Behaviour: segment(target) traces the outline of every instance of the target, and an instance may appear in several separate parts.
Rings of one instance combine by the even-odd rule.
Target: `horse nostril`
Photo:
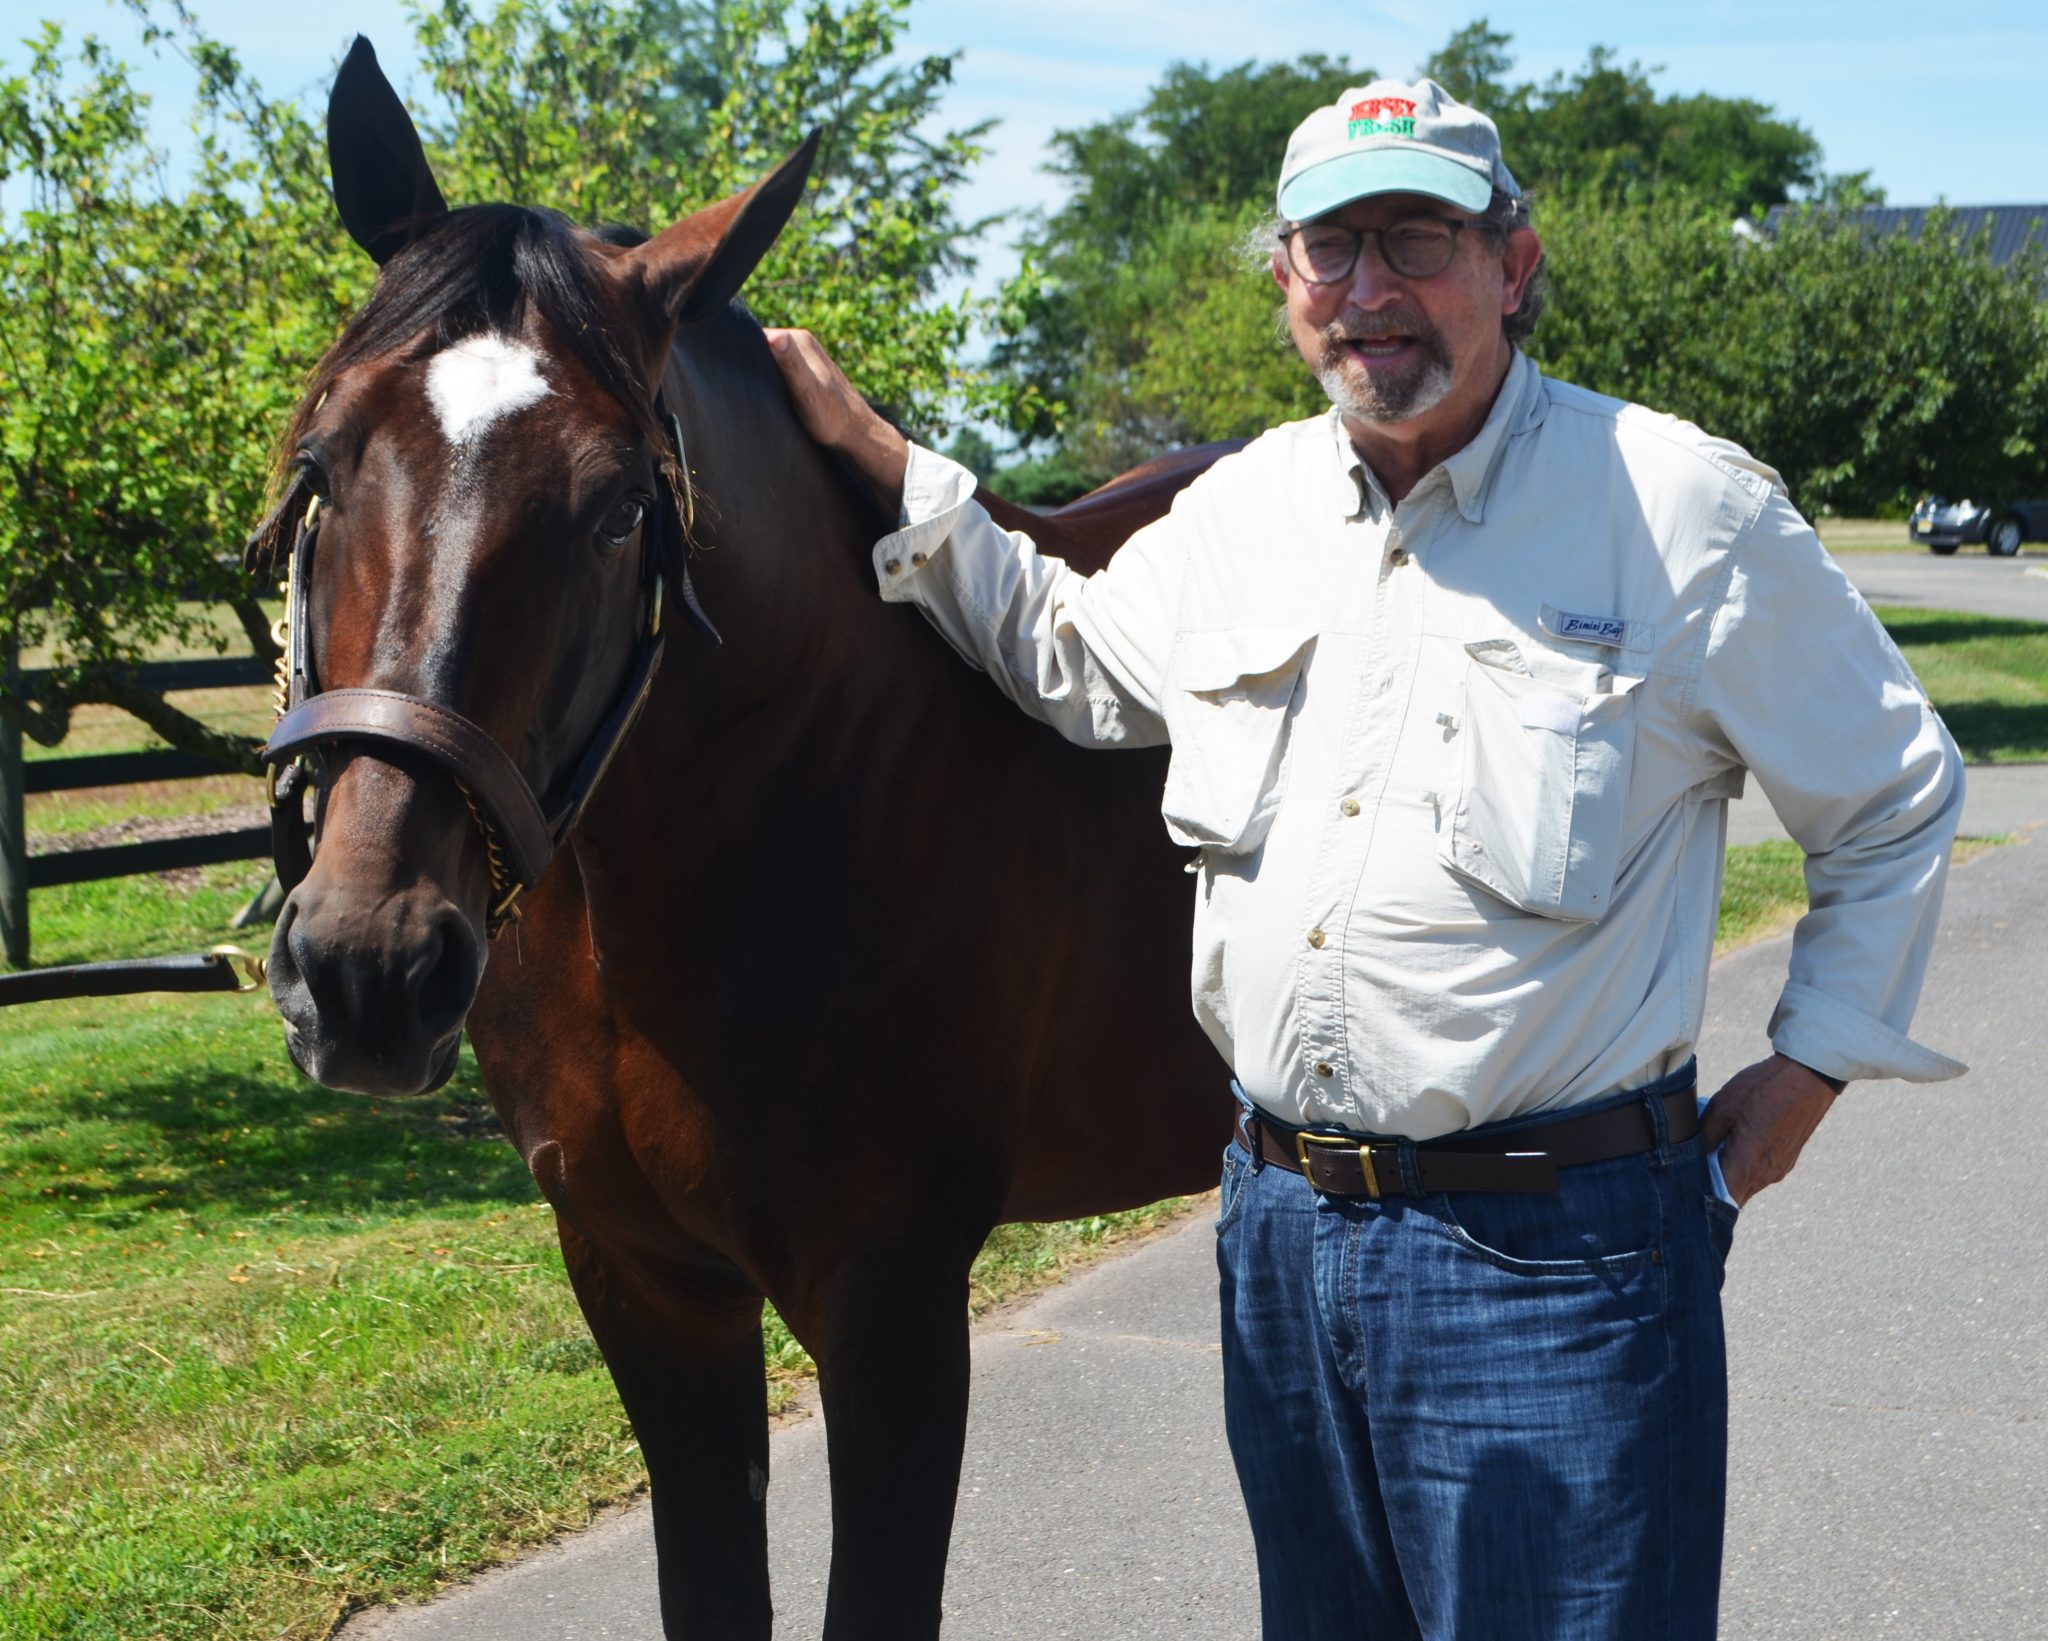
[[[482,970],[482,946],[467,919],[451,904],[438,913],[408,966],[408,977],[422,1033],[433,1040],[459,1029],[473,1002]]]

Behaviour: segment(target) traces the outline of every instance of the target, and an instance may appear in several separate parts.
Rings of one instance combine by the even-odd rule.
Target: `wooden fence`
[[[29,890],[181,868],[268,857],[272,845],[267,825],[209,834],[31,855],[26,847],[25,798],[27,794],[74,790],[147,781],[166,781],[225,774],[222,764],[192,754],[168,750],[73,756],[28,762],[23,759],[21,732],[0,718],[0,952],[11,967],[26,967],[30,951]],[[136,670],[137,682],[151,690],[197,691],[269,684],[272,667],[253,656],[145,663]],[[12,651],[2,657],[8,690],[35,686],[40,669],[20,669]]]

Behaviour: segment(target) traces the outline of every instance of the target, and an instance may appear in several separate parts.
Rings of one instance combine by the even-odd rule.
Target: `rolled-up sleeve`
[[[1172,514],[1135,534],[1101,573],[1082,576],[1058,557],[1040,553],[1030,536],[1002,529],[974,499],[975,478],[957,464],[913,444],[906,476],[901,528],[876,543],[873,553],[878,585],[885,601],[914,603],[962,657],[986,672],[1012,701],[1080,745],[1155,745],[1167,739],[1159,703],[1174,628],[1184,554]]]
[[[1967,1067],[1907,1036],[1930,957],[1965,785],[1961,756],[1901,654],[1848,580],[1782,493],[1774,493],[1736,544],[1724,598],[1713,619],[1695,698],[1705,741],[1756,777],[1805,858],[1809,910],[1795,928],[1788,979],[1768,1026],[1775,1050],[1834,1077],[1934,1081],[1956,1076]]]

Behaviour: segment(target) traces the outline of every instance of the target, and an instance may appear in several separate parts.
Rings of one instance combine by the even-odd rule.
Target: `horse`
[[[1157,817],[1164,753],[1082,754],[976,682],[921,618],[876,598],[870,549],[895,520],[799,428],[760,328],[735,299],[799,201],[816,138],[753,187],[647,237],[589,232],[534,208],[445,205],[404,107],[358,38],[330,93],[328,151],[342,225],[381,266],[373,293],[317,368],[283,442],[279,503],[250,540],[254,568],[290,567],[288,709],[271,741],[285,899],[269,958],[291,1058],[317,1082],[385,1097],[426,1093],[450,1075],[465,1028],[504,1130],[555,1213],[570,1281],[646,1456],[666,1635],[754,1640],[770,1634],[763,1296],[816,1361],[830,1463],[833,1540],[826,1637],[935,1636],[967,1414],[969,1262],[997,1223],[1091,1215],[1208,1187],[1231,1122],[1224,1069],[1187,1005],[1191,880]],[[1057,516],[990,506],[1085,567],[1166,506],[1211,453],[1167,459]],[[299,809],[309,780],[318,801],[310,855]]]

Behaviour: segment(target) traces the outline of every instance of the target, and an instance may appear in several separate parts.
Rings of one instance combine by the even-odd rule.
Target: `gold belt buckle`
[[[1377,1177],[1370,1143],[1360,1144],[1346,1137],[1321,1135],[1302,1132],[1296,1135],[1297,1156],[1304,1176],[1313,1184],[1314,1180],[1310,1167],[1309,1148],[1311,1144],[1334,1150],[1356,1149],[1361,1163],[1368,1197],[1373,1200],[1379,1200],[1382,1194]]]

